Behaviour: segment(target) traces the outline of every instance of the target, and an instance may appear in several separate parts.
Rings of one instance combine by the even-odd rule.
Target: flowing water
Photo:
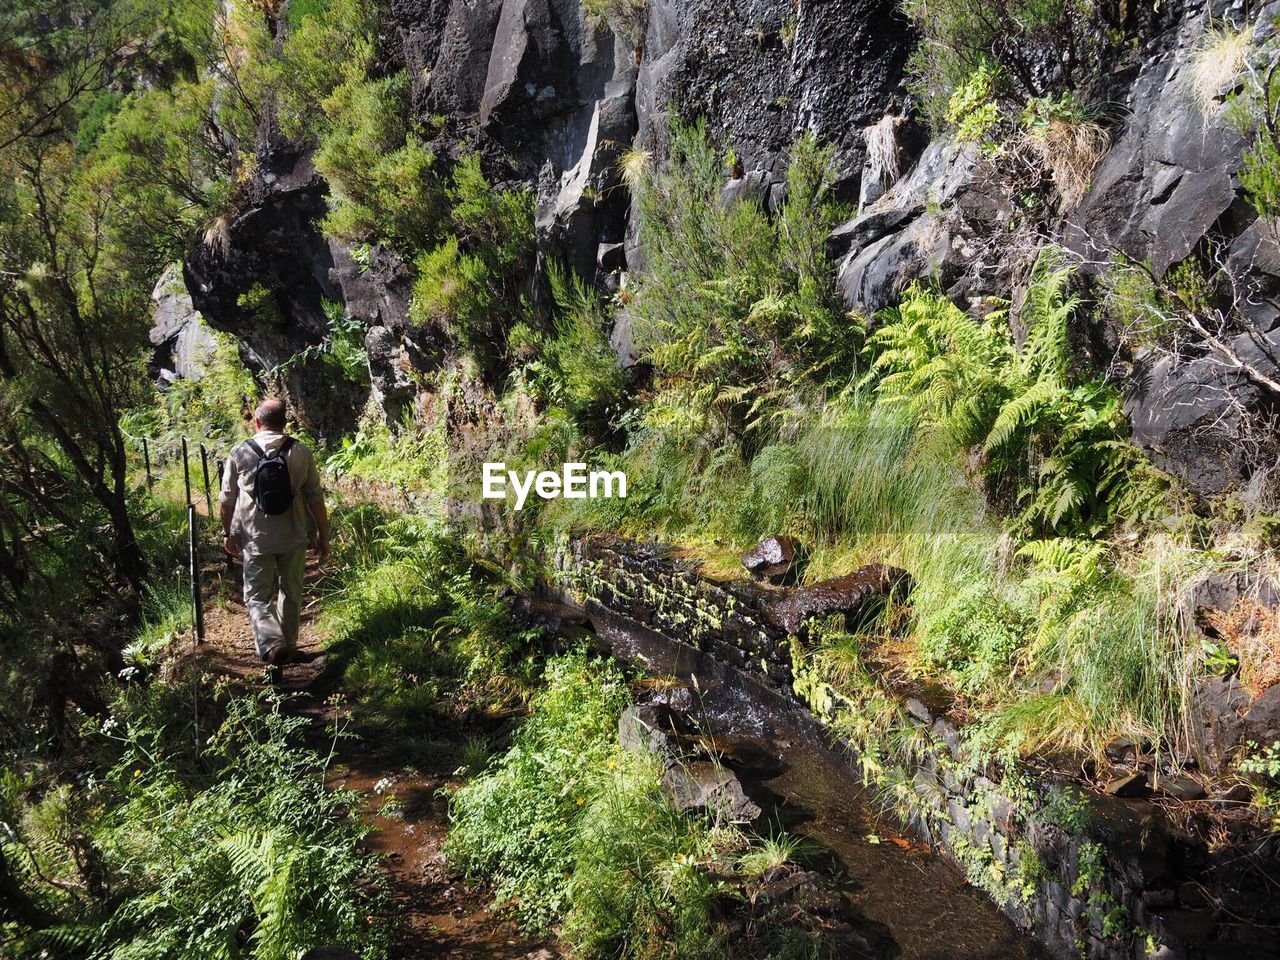
[[[859,781],[848,755],[828,746],[830,737],[807,712],[746,674],[687,647],[653,633],[596,622],[597,632],[611,644],[614,655],[656,676],[672,677],[694,691],[691,721],[741,780],[747,793],[765,811],[765,822],[818,844],[843,879],[852,916],[873,941],[883,945],[880,956],[919,960],[1013,960],[1048,956],[1033,940],[1016,929],[981,892],[969,886],[955,866],[921,845],[897,834],[892,819],[881,814],[872,793]]]

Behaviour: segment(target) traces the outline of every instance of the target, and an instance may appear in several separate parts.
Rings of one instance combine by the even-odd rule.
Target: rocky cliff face
[[[1269,418],[1276,398],[1268,382],[1280,379],[1280,255],[1274,225],[1263,223],[1242,199],[1238,177],[1243,141],[1219,113],[1193,105],[1186,75],[1194,45],[1211,19],[1244,12],[1214,1],[1128,11],[1137,45],[1101,81],[1120,119],[1084,195],[1030,220],[1020,211],[995,162],[971,146],[929,137],[911,114],[903,68],[916,40],[892,0],[841,2],[654,0],[640,9],[618,2],[605,20],[590,19],[576,0],[396,0],[391,6],[391,57],[407,67],[417,118],[447,116],[450,136],[432,145],[442,156],[478,148],[497,181],[523,181],[536,190],[538,254],[558,258],[607,291],[639,263],[632,203],[618,172],[622,151],[633,147],[661,159],[667,115],[705,118],[713,135],[741,158],[725,195],[757,197],[771,209],[781,197],[788,144],[809,129],[836,148],[839,190],[859,212],[830,239],[848,309],[869,313],[892,303],[912,280],[932,277],[964,307],[1017,290],[1038,247],[1059,242],[1083,261],[1086,274],[1119,256],[1144,265],[1157,279],[1192,254],[1217,259],[1227,269],[1247,322],[1216,331],[1221,349],[1201,343],[1185,350],[1115,349],[1111,331],[1093,331],[1130,385],[1127,405],[1136,438],[1157,463],[1208,494],[1246,483],[1273,451],[1236,440],[1246,426]],[[408,321],[409,273],[389,252],[375,248],[362,263],[316,228],[327,190],[305,155],[265,137],[250,202],[228,226],[221,242],[197,247],[185,272],[195,305],[216,326],[236,333],[259,364],[266,367],[324,335],[323,300],[336,300],[365,324],[375,397],[391,408],[415,397],[413,372],[430,372],[448,360],[449,339]],[[291,391],[316,422],[350,414],[352,397],[325,398],[328,383],[305,367],[292,378]],[[272,311],[255,313],[244,298],[258,284],[273,292]],[[624,322],[613,339],[622,357],[630,356]],[[1273,4],[1252,19],[1265,24],[1277,7]]]

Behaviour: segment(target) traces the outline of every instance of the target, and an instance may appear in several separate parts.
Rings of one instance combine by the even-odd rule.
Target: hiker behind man
[[[255,412],[255,437],[236,446],[226,460],[220,498],[220,508],[225,550],[233,556],[242,556],[245,604],[249,614],[258,656],[274,667],[290,661],[297,645],[306,550],[312,544],[322,565],[330,554],[330,524],[313,451],[285,434],[285,406],[280,400],[263,400]]]

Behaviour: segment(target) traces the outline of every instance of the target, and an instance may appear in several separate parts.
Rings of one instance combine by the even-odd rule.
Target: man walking
[[[255,437],[236,446],[226,460],[219,503],[226,552],[242,557],[245,605],[248,610],[258,656],[273,667],[289,662],[297,646],[306,549],[311,543],[323,565],[330,553],[330,524],[324,497],[312,450],[285,434],[286,408],[280,400],[267,399],[255,409]]]

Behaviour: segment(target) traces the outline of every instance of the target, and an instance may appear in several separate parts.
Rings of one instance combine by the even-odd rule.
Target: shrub
[[[569,883],[578,854],[576,839],[591,799],[616,750],[616,717],[631,699],[621,675],[614,669],[579,655],[559,658],[548,662],[543,687],[531,703],[532,718],[521,727],[510,750],[483,776],[464,787],[451,801],[452,826],[448,846],[449,857],[471,875],[490,879],[500,900],[516,900],[521,921],[532,927],[546,927],[563,916],[569,907]]]
[[[343,303],[325,300],[323,306],[328,331],[320,341],[307,347],[264,372],[264,377],[269,380],[280,377],[293,367],[319,362],[348,383],[367,384],[369,378],[368,359],[365,347],[363,322],[347,314]]]
[[[521,324],[507,338],[513,354],[524,350],[533,354],[516,376],[526,382],[544,404],[562,405],[568,413],[598,436],[608,428],[610,416],[623,398],[624,377],[606,333],[607,319],[598,295],[577,276],[569,276],[561,266],[551,263],[548,274],[556,308],[553,333],[540,335]]]
[[[1009,685],[1012,675],[1015,658],[1028,642],[1031,627],[1022,612],[991,590],[987,584],[979,583],[960,593],[936,615],[930,616],[920,639],[920,651],[926,663],[953,673],[957,687],[964,693],[980,697],[997,695],[1000,687]]]
[[[322,102],[328,122],[315,155],[316,169],[325,176],[332,190],[333,204],[322,225],[327,233],[354,242],[384,241],[406,258],[429,244],[441,231],[445,203],[434,173],[434,158],[403,119],[408,114],[408,80],[403,71],[380,79],[351,78],[339,86]]]
[[[1021,313],[1028,332],[1023,346],[1015,349],[1000,311],[978,326],[942,297],[917,287],[909,291],[898,310],[885,312],[886,324],[872,337],[868,347],[877,355],[868,377],[884,400],[906,403],[963,447],[980,444],[986,472],[998,481],[1015,483],[1020,525],[1025,533],[1076,530],[1100,531],[1120,518],[1140,519],[1158,508],[1162,485],[1136,449],[1125,440],[1126,428],[1118,392],[1101,382],[1072,382],[1067,323],[1080,301],[1064,297],[1071,271],[1054,265],[1051,253],[1038,262]]]
[[[475,353],[483,365],[491,366],[499,358],[497,346],[505,342],[505,332],[520,321],[525,311],[525,284],[533,253],[533,194],[525,187],[495,188],[483,174],[478,156],[472,155],[461,160],[452,172],[451,183],[446,192],[453,231],[445,240],[419,257],[409,313],[416,323],[444,328]]]
[[[985,141],[998,123],[1000,115],[999,107],[994,98],[999,74],[988,61],[984,61],[949,95],[944,119],[948,125],[956,127],[956,138],[962,141],[978,143]]]
[[[637,346],[661,372],[663,386],[677,390],[698,433],[723,430],[738,438],[750,432],[756,442],[781,428],[792,415],[796,396],[805,383],[847,385],[856,359],[857,332],[840,310],[834,289],[834,269],[825,257],[823,238],[838,221],[842,211],[831,201],[831,152],[807,135],[794,144],[788,171],[787,198],[778,214],[771,219],[754,198],[725,203],[720,197],[724,164],[701,125],[689,127],[674,123],[668,162],[663,168],[642,167],[639,198],[645,272],[637,278],[632,310]]]
[[[72,881],[59,887],[45,885],[45,907],[61,917],[59,924],[34,933],[18,932],[15,955],[40,956],[42,950],[98,958],[202,958],[220,954],[282,960],[321,943],[342,943],[371,958],[385,957],[386,933],[368,920],[380,910],[376,864],[356,847],[365,832],[357,820],[358,796],[325,787],[323,761],[298,743],[307,719],[286,717],[262,695],[231,700],[202,752],[198,768],[191,765],[189,728],[172,737],[170,711],[190,702],[185,686],[174,701],[148,693],[127,696],[99,731],[104,754],[118,757],[115,766],[82,795],[54,788],[36,808],[11,777],[1,799],[4,820],[23,831],[2,841],[11,855],[19,842],[37,858],[42,875]]]
[[[908,0],[903,8],[922,36],[909,62],[913,93],[918,97],[930,122],[939,128],[946,120],[949,101],[987,63],[999,68],[1001,84],[1016,101],[1041,96],[1053,90],[1079,89],[1091,81],[1106,54],[1105,39],[1091,0]]]
[[[196,82],[183,81],[173,86],[139,89],[126,96],[97,138],[81,188],[81,203],[89,203],[94,192],[100,192],[98,215],[113,242],[100,252],[99,270],[109,266],[142,284],[151,284],[164,267],[186,255],[192,237],[230,208],[238,179],[250,169],[236,148],[242,137],[251,141],[256,119],[242,104],[222,97],[218,83],[211,78]],[[220,138],[206,135],[211,124],[223,134]]]
[[[381,409],[371,399],[355,435],[344,437],[339,448],[325,450],[323,470],[329,477],[365,482],[377,487],[399,488],[404,491],[444,493],[448,485],[448,448],[440,425],[428,426],[414,419],[412,410],[406,410],[394,431],[388,424]]]
[[[254,64],[263,85],[272,88],[279,123],[286,134],[297,139],[324,138],[334,118],[326,101],[344,83],[355,89],[372,77],[377,63],[376,36],[385,7],[377,3],[363,3],[358,0],[290,0],[285,6],[284,43],[254,50]],[[390,80],[395,84],[402,82],[394,76]]]

